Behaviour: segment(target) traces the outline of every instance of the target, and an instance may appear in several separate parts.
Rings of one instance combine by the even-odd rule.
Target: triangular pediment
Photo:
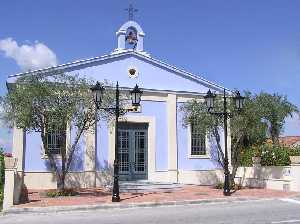
[[[209,89],[220,91],[225,88],[221,86],[204,79],[197,75],[192,74],[173,66],[143,54],[137,53],[133,51],[124,51],[124,52],[112,54],[101,57],[78,61],[53,67],[11,76],[7,79],[7,84],[15,82],[17,78],[24,75],[28,75],[36,73],[50,73],[56,71],[64,72],[70,74],[76,74],[90,78],[96,81],[100,81],[107,80],[114,83],[118,81],[122,87],[126,87],[130,88],[136,84],[138,84],[141,88],[146,89],[162,91],[189,92],[200,93],[204,93]],[[129,69],[133,69],[137,72],[133,75],[131,75]]]

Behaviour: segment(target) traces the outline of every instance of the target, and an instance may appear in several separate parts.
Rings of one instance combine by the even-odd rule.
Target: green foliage
[[[95,106],[90,88],[93,83],[92,81],[75,75],[73,76],[62,74],[55,74],[46,76],[42,74],[34,74],[34,75],[22,77],[18,79],[15,85],[11,87],[11,91],[5,96],[1,98],[1,103],[4,110],[3,119],[12,126],[14,122],[19,127],[29,131],[43,132],[47,125],[50,127],[54,126],[62,130],[65,126],[65,123],[72,120],[72,126],[88,128],[87,126],[95,121]],[[104,97],[104,104],[108,102],[109,95],[107,94],[108,97]],[[106,93],[110,93],[110,91],[106,91]]]
[[[251,167],[253,165],[252,160],[253,155],[254,157],[254,150],[253,152],[252,148],[246,148],[248,149],[244,149],[241,151],[240,162],[240,166],[245,167]]]
[[[238,184],[235,184],[233,183],[230,188],[232,190],[239,190],[243,188],[242,185]],[[216,189],[224,189],[224,184],[223,182],[219,182],[215,184],[214,187]]]
[[[285,122],[285,118],[294,114],[292,113],[299,113],[299,111],[297,107],[288,101],[286,96],[284,96],[277,94],[269,94],[263,92],[256,96],[257,106],[258,104],[260,112],[259,110],[260,115],[265,122],[267,123],[268,127],[269,135],[271,136],[273,144],[277,144],[279,143],[278,139],[281,132],[283,128]]]
[[[214,189],[223,189],[224,187],[224,183],[223,182],[219,182],[217,183],[216,183],[214,187],[216,188]]]
[[[267,129],[267,125],[261,121],[260,108],[262,106],[257,103],[256,97],[249,92],[244,92],[245,98],[243,110],[237,112],[232,103],[230,110],[233,111],[233,117],[230,121],[230,131],[231,129],[233,143],[238,143],[237,147],[240,149],[251,146],[261,144],[266,141],[267,137],[266,133]]]
[[[298,147],[293,148],[289,151],[289,155],[292,156],[300,156],[300,146],[296,146]]]
[[[79,193],[73,189],[64,189],[62,190],[51,190],[46,192],[46,196],[48,197],[52,197],[52,198],[56,197],[60,197],[73,196],[79,195]]]
[[[245,92],[244,108],[240,111],[236,110],[234,103],[228,96],[227,101],[228,111],[232,116],[229,121],[231,137],[231,153],[232,177],[234,177],[237,170],[238,166],[252,166],[252,157],[264,153],[262,163],[268,166],[274,165],[283,166],[289,164],[288,152],[284,147],[276,146],[267,149],[262,147],[253,147],[262,145],[271,136],[275,146],[278,142],[278,137],[283,128],[286,117],[299,112],[297,107],[289,102],[286,97],[278,94],[261,93],[255,96],[249,92]],[[208,133],[217,141],[218,156],[217,160],[224,168],[224,157],[220,142],[219,130],[223,128],[224,123],[222,116],[213,116],[207,113],[207,108],[205,104],[196,100],[192,100],[181,106],[184,113],[183,120],[186,126],[194,120],[199,121],[200,127],[200,131],[203,135]],[[223,97],[218,94],[215,104],[215,111],[219,112],[223,112]],[[233,182],[234,178],[230,180]]]
[[[264,144],[263,146],[262,144],[261,155],[261,165],[264,166],[285,166],[290,165],[289,153],[291,149],[290,148],[279,145],[274,145]]]
[[[64,188],[65,177],[69,170],[80,138],[85,130],[88,130],[95,125],[95,122],[101,119],[110,119],[112,114],[105,111],[97,111],[95,105],[90,88],[94,83],[90,80],[74,75],[68,75],[54,72],[46,74],[36,74],[18,78],[15,84],[11,85],[9,93],[0,100],[3,111],[2,117],[8,125],[12,126],[14,124],[18,127],[23,129],[28,132],[33,131],[40,133],[43,146],[47,154],[47,134],[49,129],[64,130],[68,124],[71,129],[76,130],[74,137],[67,147],[61,143],[61,160],[55,159],[53,155],[48,154],[51,168],[56,175],[58,182],[58,187]],[[114,102],[114,91],[109,87],[105,92],[102,102],[102,107],[110,107]],[[65,131],[61,131],[60,137],[63,143],[66,136]],[[106,87],[110,84],[105,83]]]
[[[232,157],[231,159],[234,170],[240,165],[240,153],[242,148],[245,148],[255,144],[260,144],[265,141],[267,137],[266,132],[268,127],[261,121],[260,110],[257,105],[255,97],[249,92],[245,92],[245,101],[243,111],[237,111],[231,98],[228,99],[228,110],[233,115],[229,123],[232,141],[231,152]],[[184,113],[184,124],[186,125],[196,119],[200,121],[200,131],[204,134],[208,133],[215,138],[218,145],[219,161],[223,165],[222,150],[220,143],[220,137],[218,132],[223,128],[224,122],[222,117],[218,116],[214,116],[207,113],[207,108],[205,104],[195,100],[193,100],[183,105],[182,110]],[[223,111],[223,100],[221,96],[218,96],[215,103],[216,106],[215,111]]]
[[[3,193],[4,189],[4,183],[5,179],[4,181],[5,176],[4,165],[4,152],[2,148],[0,148],[0,210],[1,212],[3,202],[4,192]]]
[[[263,144],[259,146],[253,146],[246,149],[242,150],[240,164],[242,166],[251,166],[253,165],[252,161],[252,157],[261,157],[261,165],[264,166],[286,166],[290,165],[290,161],[289,157],[291,152],[293,149],[291,148],[279,145],[265,144]]]

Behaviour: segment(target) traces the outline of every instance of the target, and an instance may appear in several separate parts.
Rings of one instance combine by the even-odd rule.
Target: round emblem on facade
[[[138,75],[138,71],[136,67],[129,67],[128,70],[128,74],[130,78],[136,78]]]

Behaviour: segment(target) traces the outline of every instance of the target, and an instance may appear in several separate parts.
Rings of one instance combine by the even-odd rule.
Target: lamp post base
[[[114,166],[114,180],[113,185],[112,198],[112,202],[120,202],[119,189],[119,182],[118,167],[118,163],[115,159]]]
[[[230,191],[223,191],[223,195],[226,196],[230,196],[231,195]]]
[[[225,165],[226,169],[225,167],[226,170],[224,174],[225,174],[224,186],[223,193],[224,196],[229,196],[231,195],[230,191],[230,187],[229,174],[228,168],[227,166],[228,162],[226,160],[225,164],[227,165]]]
[[[116,195],[113,195],[112,198],[112,202],[120,202],[120,197]]]

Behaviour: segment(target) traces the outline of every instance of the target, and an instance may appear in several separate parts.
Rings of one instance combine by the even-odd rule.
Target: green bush
[[[300,146],[298,146],[296,147],[291,149],[289,153],[290,156],[300,156]]]
[[[65,189],[60,191],[58,190],[51,190],[46,192],[46,196],[49,197],[56,197],[71,196],[75,196],[79,194],[78,192],[73,189]]]
[[[243,188],[242,185],[238,184],[235,184],[231,185],[230,189],[233,190],[241,190]],[[214,187],[216,189],[224,189],[224,183],[223,182],[219,182],[215,184]]]
[[[278,145],[274,146],[265,144],[265,145],[262,146],[261,163],[262,166],[286,166],[290,165],[290,163],[289,154],[291,149],[290,148]]]
[[[240,166],[247,167],[253,166],[252,165],[252,158],[254,153],[252,148],[247,148],[249,149],[242,150],[241,153],[240,162]]]
[[[241,158],[240,162],[241,166],[253,166],[252,157],[256,156],[260,156],[261,158],[261,165],[264,166],[286,166],[290,165],[290,161],[289,157],[293,152],[294,154],[299,153],[300,155],[300,149],[294,150],[291,148],[279,145],[276,145],[264,144],[259,146],[251,147],[242,151],[241,154]]]
[[[224,183],[223,182],[219,182],[215,184],[214,188],[217,189],[223,189],[224,187]]]

